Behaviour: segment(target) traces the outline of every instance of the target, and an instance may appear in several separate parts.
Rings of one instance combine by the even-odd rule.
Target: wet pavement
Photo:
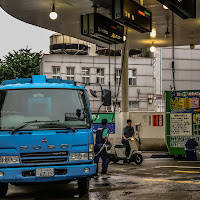
[[[22,200],[46,200],[44,199],[53,200],[65,199],[100,200],[106,199],[113,200],[124,200],[135,199],[144,200],[148,199],[155,200],[159,199],[160,200],[178,199],[183,200],[200,200],[200,161],[193,162],[189,161],[185,161],[185,159],[161,158],[151,158],[152,153],[143,152],[144,159],[143,164],[139,166],[133,163],[129,164],[123,164],[121,160],[118,164],[110,163],[109,167],[110,178],[106,179],[99,178],[97,179],[91,179],[89,193],[82,197],[78,196],[77,186],[76,181],[68,184],[47,184],[27,186],[17,186],[9,185],[9,189],[5,199]]]

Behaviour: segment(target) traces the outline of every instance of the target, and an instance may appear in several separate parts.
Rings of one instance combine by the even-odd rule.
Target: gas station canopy
[[[97,6],[97,12],[109,18],[112,18],[112,0],[38,0],[0,0],[0,6],[10,15],[20,20],[28,23],[34,25],[70,36],[103,46],[108,46],[105,43],[85,36],[81,34],[81,15],[89,14],[94,12],[94,6]],[[149,48],[153,42],[156,47],[172,46],[172,39],[164,37],[167,30],[172,34],[172,10],[165,10],[160,2],[156,0],[143,0],[144,2],[143,6],[152,13],[152,27],[156,32],[156,38],[151,38],[149,32],[143,33],[138,32],[128,27],[127,43],[128,49],[143,48]],[[200,44],[200,39],[199,35],[200,31],[200,0],[196,0],[196,18],[183,19],[174,13],[175,35],[175,46],[189,45],[193,42],[196,44]],[[57,20],[52,20],[49,18],[49,14],[52,10],[53,2],[55,5],[55,9],[58,15]],[[119,43],[116,48],[122,48]]]

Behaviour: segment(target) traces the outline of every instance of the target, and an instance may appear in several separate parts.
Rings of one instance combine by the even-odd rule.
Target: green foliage
[[[4,60],[0,60],[0,83],[5,80],[15,79],[16,77],[21,78],[29,78],[33,76],[31,75],[38,75],[39,73],[39,66],[43,55],[41,50],[39,53],[33,52],[32,54],[31,49],[25,48],[27,49],[21,49],[17,51],[9,52],[8,55],[4,56]]]

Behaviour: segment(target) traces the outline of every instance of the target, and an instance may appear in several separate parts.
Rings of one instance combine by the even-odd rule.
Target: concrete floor
[[[161,158],[151,158],[152,153],[143,153],[144,159],[142,165],[138,166],[133,163],[129,164],[123,164],[121,160],[118,164],[110,163],[109,167],[110,178],[106,179],[99,178],[97,179],[91,179],[89,193],[83,197],[79,198],[77,191],[77,187],[75,182],[68,184],[46,184],[30,186],[15,186],[9,185],[9,188],[6,199],[21,200],[46,200],[44,199],[53,200],[66,199],[101,200],[105,199],[114,200],[131,200],[129,199],[146,200],[148,199],[155,200],[194,200],[200,199],[200,161],[192,162],[186,161],[183,159]]]

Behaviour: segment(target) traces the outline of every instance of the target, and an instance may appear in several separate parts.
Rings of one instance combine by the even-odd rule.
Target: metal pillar
[[[123,67],[122,74],[122,81],[121,79],[122,83],[121,88],[122,93],[121,100],[122,98],[121,103],[121,128],[122,128],[126,125],[126,121],[129,117],[129,107],[128,98],[129,100],[128,92],[129,88],[128,83],[128,51],[125,47],[125,52],[123,49],[122,51],[122,55],[124,55],[124,58],[122,59],[123,63],[122,62]]]
[[[124,112],[128,112],[129,111],[128,106],[128,51],[126,48],[125,52],[122,52],[122,56],[124,53],[124,57],[122,65],[123,65],[122,76],[122,88],[121,86],[122,95],[121,106],[122,110],[120,111]]]

